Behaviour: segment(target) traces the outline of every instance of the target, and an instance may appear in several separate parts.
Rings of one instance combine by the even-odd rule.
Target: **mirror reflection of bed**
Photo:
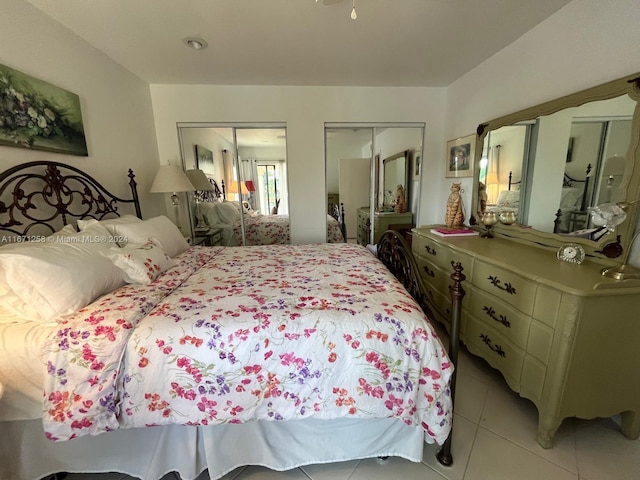
[[[229,202],[230,206],[215,207],[214,214],[210,206],[198,205],[198,193],[189,196],[190,224],[185,230],[192,230],[192,236],[205,238],[205,244],[228,245],[252,245],[290,243],[286,148],[286,126],[282,124],[262,124],[230,126],[226,124],[195,124],[183,123],[178,125],[184,169],[200,169],[211,179],[226,185],[224,195],[202,203]],[[199,148],[210,151],[212,158],[204,164],[198,152]]]
[[[481,218],[483,210],[483,198],[486,194],[487,209],[517,209],[519,223],[543,232],[569,234],[593,228],[588,211],[589,207],[624,200],[624,178],[633,167],[625,159],[631,140],[632,118],[635,101],[626,94],[608,99],[589,102],[579,106],[566,108],[554,113],[492,129],[486,133],[476,193],[477,215]],[[506,171],[512,171],[514,179],[521,181],[517,206],[514,194],[508,194]]]

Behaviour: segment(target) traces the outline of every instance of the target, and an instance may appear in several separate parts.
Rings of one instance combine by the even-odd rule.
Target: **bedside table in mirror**
[[[222,228],[213,227],[203,231],[196,230],[195,235],[192,239],[191,244],[196,245],[214,246],[221,245],[222,241]]]

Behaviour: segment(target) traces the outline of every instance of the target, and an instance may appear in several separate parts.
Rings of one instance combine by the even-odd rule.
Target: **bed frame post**
[[[466,295],[462,283],[466,277],[462,272],[463,268],[460,262],[451,261],[454,272],[450,276],[453,282],[449,287],[449,291],[452,303],[449,350],[448,354],[450,359],[454,366],[454,371],[451,378],[450,384],[452,404],[455,402],[455,393],[457,372],[459,343],[462,299]],[[453,415],[451,419],[452,425],[452,429],[450,434],[442,448],[437,454],[437,459],[442,465],[449,466],[453,464],[453,458],[451,454],[451,448],[453,429]]]
[[[133,173],[132,169],[128,169],[128,177],[130,178],[129,185],[131,189],[132,195],[132,200],[133,198],[136,214],[136,216],[141,219],[142,219],[141,209],[140,206],[137,189],[137,183],[134,178],[135,178],[135,174]]]
[[[382,236],[377,246],[377,256],[391,272],[405,287],[429,317],[434,318],[427,293],[421,277],[418,265],[409,246],[401,235],[397,231],[387,230]],[[451,448],[453,433],[453,415],[460,330],[462,307],[462,299],[466,295],[462,283],[466,278],[463,273],[463,267],[461,263],[452,261],[453,272],[450,277],[453,283],[448,287],[451,297],[450,336],[448,356],[454,368],[450,381],[450,391],[452,404],[451,431],[443,446],[435,456],[441,465],[449,466],[453,464]]]

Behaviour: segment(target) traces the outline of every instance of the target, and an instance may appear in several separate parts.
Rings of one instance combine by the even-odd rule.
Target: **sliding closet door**
[[[407,232],[415,225],[418,214],[424,124],[407,123],[366,125],[358,124],[325,124],[325,148],[327,199],[328,213],[332,204],[344,204],[347,229],[347,241],[364,245],[377,244],[383,232],[389,229]]]
[[[205,196],[208,202],[234,202],[238,207],[238,219],[227,216],[211,214],[205,219],[200,212],[213,210],[197,203],[204,197],[200,193],[189,194],[189,216],[192,236],[202,233],[202,229],[208,227],[212,230],[222,229],[223,246],[290,243],[289,226],[289,209],[286,158],[286,127],[282,124],[245,124],[241,125],[206,123],[180,123],[178,127],[184,170],[200,169],[225,192],[219,199]],[[217,209],[228,214],[229,208]]]

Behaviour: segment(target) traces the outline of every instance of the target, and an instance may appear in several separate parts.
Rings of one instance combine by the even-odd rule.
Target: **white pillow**
[[[236,222],[240,220],[240,212],[236,206],[231,202],[225,202],[217,204],[218,215],[222,223],[225,223],[233,225]]]
[[[520,193],[519,189],[514,191],[508,191],[508,193],[505,200],[504,205],[510,207],[518,207],[520,198]]]
[[[499,196],[496,202],[497,205],[504,205],[507,199],[509,192],[508,190],[504,190],[499,193]]]
[[[77,221],[79,231],[85,230],[89,226],[98,223],[107,229],[112,236],[118,235],[117,232],[117,226],[130,223],[137,223],[142,221],[141,219],[133,215],[128,215],[128,214],[120,217],[111,219],[103,220],[97,220],[92,218]]]
[[[127,238],[127,243],[143,244],[150,238],[155,238],[159,243],[166,254],[170,257],[175,257],[189,248],[189,244],[175,224],[165,216],[160,216],[139,222],[125,223],[116,225],[116,236]]]
[[[98,297],[115,289],[124,284],[122,273],[104,254],[116,244],[108,242],[108,231],[99,225],[95,225],[82,232],[65,236],[60,235],[48,237],[49,241],[38,244],[32,244],[27,247],[15,246],[0,249],[0,272],[4,277],[4,296],[0,296],[3,305],[18,315],[31,317],[35,311],[37,315],[31,320],[50,321],[59,316],[72,313],[94,301]]]
[[[216,224],[222,223],[220,218],[218,212],[217,206],[222,204],[219,202],[211,202],[213,203],[206,202],[198,203],[198,207],[203,218],[205,224],[209,226],[218,225]]]
[[[177,262],[169,257],[164,251],[159,243],[152,238],[143,244],[137,244],[129,243],[122,248],[112,247],[107,255],[110,260],[119,268],[122,270],[125,282],[130,283],[136,283],[146,285],[152,282],[163,272],[174,266]]]

